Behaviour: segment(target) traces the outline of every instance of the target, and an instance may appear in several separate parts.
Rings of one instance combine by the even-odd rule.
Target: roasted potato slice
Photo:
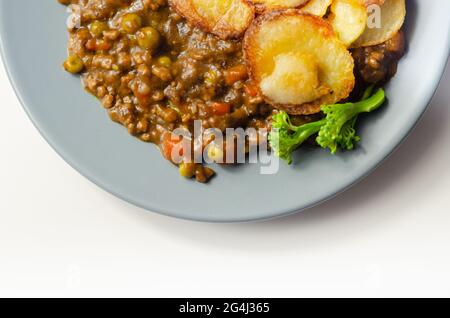
[[[379,12],[375,11],[373,14],[373,22],[369,12],[369,20],[365,30],[361,36],[353,43],[352,47],[361,47],[377,45],[382,43],[393,37],[401,28],[405,20],[406,12],[406,7],[405,0],[385,0],[383,4],[379,8]],[[379,15],[380,25],[376,25],[377,15]]]
[[[258,12],[262,12],[280,9],[295,8],[296,8],[308,2],[310,0],[250,0],[250,2],[254,4]]]
[[[331,6],[331,13],[328,19],[341,40],[349,47],[353,42],[359,38],[366,28],[368,16],[366,7],[363,0],[334,0]]]
[[[244,38],[244,52],[251,79],[258,87],[265,100],[275,107],[286,111],[291,114],[311,114],[319,112],[322,104],[331,104],[346,98],[354,87],[355,79],[353,72],[354,60],[344,44],[339,39],[334,32],[330,24],[321,18],[294,9],[268,13],[257,18],[248,29]]]
[[[303,11],[302,12],[322,17],[327,13],[328,8],[331,4],[333,0],[311,0],[299,10]]]
[[[383,5],[385,1],[386,0],[364,0],[366,6],[372,5],[374,4],[379,5]]]
[[[214,34],[223,39],[240,37],[250,24],[254,17],[254,7],[245,0],[169,0],[170,6],[179,14],[187,19],[191,24],[199,27],[206,31]]]

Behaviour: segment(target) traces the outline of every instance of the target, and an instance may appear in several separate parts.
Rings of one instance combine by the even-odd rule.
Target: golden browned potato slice
[[[350,53],[334,32],[330,24],[319,17],[302,13],[298,10],[279,11],[266,14],[259,17],[252,23],[244,38],[244,52],[251,79],[258,87],[266,102],[291,114],[311,114],[319,112],[322,104],[331,104],[346,98],[353,89],[355,82],[353,71],[354,61]]]
[[[365,30],[361,36],[353,43],[352,47],[361,47],[377,45],[382,43],[393,37],[401,28],[405,20],[406,10],[405,0],[385,0],[383,4],[377,8],[374,8],[374,12],[369,12],[369,19]]]
[[[191,24],[199,27],[224,39],[238,37],[242,35],[250,24],[254,16],[254,7],[244,0],[169,0],[169,3],[176,12],[187,19]]]
[[[331,4],[333,0],[310,0],[307,4],[300,9],[303,12],[322,17],[327,13],[328,8]]]
[[[364,0],[366,6],[372,5],[374,4],[378,5],[382,5],[385,1],[386,0]]]
[[[349,47],[355,40],[357,40],[364,31],[366,27],[368,18],[366,6],[363,0],[334,0],[331,6],[331,13],[328,19],[341,40]]]
[[[254,4],[258,12],[270,11],[272,10],[281,9],[292,8],[296,8],[308,2],[310,0],[250,0],[250,2]]]

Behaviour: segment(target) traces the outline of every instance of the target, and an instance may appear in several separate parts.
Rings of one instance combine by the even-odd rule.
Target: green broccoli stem
[[[385,102],[386,98],[385,91],[381,88],[379,89],[378,89],[376,93],[369,97],[364,97],[367,95],[365,94],[362,100],[356,103],[355,102],[355,107],[357,110],[357,114],[367,112],[371,112],[379,108]]]
[[[298,126],[292,125],[286,113],[282,113],[280,117],[276,117],[279,121],[279,127],[277,127],[270,133],[269,138],[271,146],[274,150],[277,156],[287,161],[288,165],[292,163],[292,155],[293,151],[300,147],[307,139],[316,134],[317,134],[325,122],[325,119],[318,121],[309,123]]]
[[[363,93],[362,97],[361,97],[360,101],[364,101],[365,100],[371,96],[374,88],[374,85],[370,85],[372,86],[367,87]]]
[[[344,124],[356,116],[362,113],[366,113],[374,111],[378,108],[383,104],[385,100],[385,96],[384,91],[380,88],[375,94],[368,98],[364,100],[355,103],[337,104],[331,106],[331,114],[333,114],[335,110],[340,113],[338,118],[334,118],[336,127],[339,127],[338,132]],[[324,113],[328,113],[327,111]]]
[[[322,119],[322,120],[301,125],[302,126],[295,127],[295,132],[294,134],[296,138],[295,138],[299,143],[300,144],[304,142],[309,138],[320,131],[320,129],[324,124],[326,119]]]

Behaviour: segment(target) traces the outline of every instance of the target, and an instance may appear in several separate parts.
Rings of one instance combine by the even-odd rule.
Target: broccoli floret
[[[379,89],[375,94],[370,97],[356,103],[349,103],[330,105],[325,105],[322,110],[326,116],[325,123],[320,130],[316,141],[321,147],[330,149],[331,153],[336,153],[338,146],[350,150],[354,148],[354,144],[361,139],[356,134],[354,127],[357,115],[366,112],[371,112],[380,107],[385,102],[385,94],[383,89]]]
[[[282,111],[273,116],[272,130],[269,135],[270,144],[276,155],[290,164],[292,163],[292,152],[300,146],[310,137],[318,133],[316,140],[321,147],[330,149],[331,153],[336,153],[338,147],[345,150],[350,150],[354,149],[356,143],[360,141],[360,137],[356,133],[355,124],[360,113],[370,112],[380,107],[385,102],[385,94],[383,89],[379,89],[374,95],[370,96],[372,92],[372,86],[365,91],[361,101],[354,103],[349,103],[329,105],[322,106],[322,110],[326,116],[322,120],[305,124],[298,126],[293,125],[288,114]]]
[[[292,163],[292,152],[295,150],[310,137],[318,133],[318,132],[324,123],[324,120],[301,125],[302,126],[296,126],[291,123],[289,116],[286,112],[283,111],[273,115],[272,130],[269,135],[270,144],[275,153],[275,155],[285,160],[290,164]]]
[[[356,123],[358,116],[355,116],[354,118],[345,123],[341,130],[341,131],[336,140],[336,141],[340,148],[344,149],[345,150],[353,150],[355,146],[355,144],[359,142],[361,139],[356,133],[356,131],[354,127]]]
[[[342,128],[340,134],[337,139],[337,142],[340,147],[345,150],[353,150],[355,146],[361,139],[356,133],[355,126],[356,122],[358,118],[358,114],[354,118],[346,122]],[[369,86],[371,87],[367,88],[362,96],[361,101],[363,101],[370,97],[373,90],[373,86]]]

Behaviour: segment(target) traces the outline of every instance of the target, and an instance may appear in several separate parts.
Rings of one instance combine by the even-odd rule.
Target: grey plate
[[[398,74],[387,88],[389,103],[380,111],[362,119],[360,131],[363,141],[357,151],[332,156],[321,149],[310,149],[299,151],[298,164],[291,166],[283,165],[276,175],[260,175],[258,165],[252,164],[229,168],[217,168],[218,175],[208,186],[180,179],[176,168],[162,158],[156,147],[131,138],[122,127],[110,121],[106,113],[95,99],[84,92],[78,79],[65,73],[60,66],[65,57],[67,36],[65,27],[66,9],[54,0],[0,0],[0,22],[1,50],[8,73],[19,98],[33,122],[45,138],[67,162],[89,179],[108,191],[127,201],[150,210],[181,218],[206,221],[248,221],[282,216],[307,208],[335,195],[352,185],[370,172],[399,145],[421,116],[433,95],[443,71],[449,53],[450,29],[450,0],[409,1],[407,34],[409,39],[409,52],[400,64]]]

